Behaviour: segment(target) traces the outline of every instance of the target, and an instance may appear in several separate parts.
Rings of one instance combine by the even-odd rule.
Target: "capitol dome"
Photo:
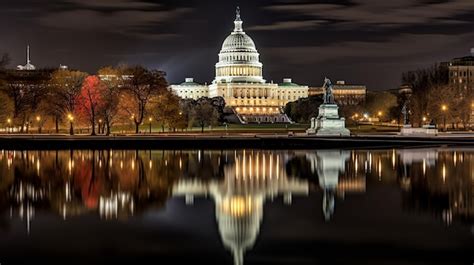
[[[265,81],[262,76],[262,64],[259,60],[259,54],[257,51],[256,46],[252,38],[245,33],[242,26],[243,22],[241,18],[239,8],[237,8],[236,17],[234,24],[234,29],[228,37],[224,41],[219,56],[219,61],[216,65],[216,77],[215,82],[222,82],[231,83],[233,82],[264,83]]]
[[[225,40],[222,46],[222,48],[221,53],[226,52],[242,51],[249,52],[257,52],[254,41],[246,34],[243,32],[239,33],[235,32],[232,32]]]

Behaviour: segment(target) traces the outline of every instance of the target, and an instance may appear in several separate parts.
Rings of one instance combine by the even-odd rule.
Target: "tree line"
[[[470,122],[474,105],[474,93],[471,89],[458,85],[449,82],[449,68],[445,65],[436,64],[430,67],[402,73],[402,83],[411,88],[412,92],[406,95],[400,94],[399,101],[400,106],[406,102],[410,113],[410,123],[416,126],[420,125],[427,121],[444,126],[449,126],[453,128],[461,128],[468,129]]]
[[[199,126],[203,132],[206,126],[217,125],[223,113],[225,103],[222,98],[204,98],[197,101],[189,100],[182,100],[169,90],[166,75],[163,71],[136,66],[103,67],[95,74],[91,75],[85,72],[65,69],[26,71],[15,71],[4,69],[8,63],[8,56],[3,56],[0,62],[0,123],[5,128],[23,133],[31,132],[31,127],[37,128],[40,134],[45,126],[59,133],[61,128],[68,130],[71,135],[77,131],[77,127],[87,128],[91,135],[101,134],[110,135],[114,126],[118,127],[133,124],[135,134],[139,133],[143,125],[149,125],[151,132],[151,124],[159,125],[162,132],[166,129],[173,131],[186,129],[193,126]]]

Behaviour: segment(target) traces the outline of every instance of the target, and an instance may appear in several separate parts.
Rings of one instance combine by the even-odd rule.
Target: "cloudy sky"
[[[320,85],[325,75],[334,80],[345,80],[349,83],[365,84],[373,90],[396,88],[399,84],[401,72],[430,65],[437,62],[468,55],[470,48],[474,46],[474,0],[315,0],[311,1],[299,0],[242,0],[238,1],[182,0],[0,0],[0,53],[7,52],[12,56],[12,66],[24,63],[24,47],[29,43],[32,47],[32,62],[39,67],[56,66],[63,64],[93,73],[101,66],[121,63],[140,64],[165,70],[171,83],[179,82],[186,77],[193,77],[203,83],[212,81],[218,52],[223,41],[232,29],[236,6],[241,5],[245,31],[255,40],[263,62],[265,79],[276,82],[285,77],[292,77],[297,84]]]

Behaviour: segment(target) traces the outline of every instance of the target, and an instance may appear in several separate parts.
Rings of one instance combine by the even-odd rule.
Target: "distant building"
[[[358,85],[348,84],[344,81],[337,81],[334,85],[334,90],[333,90],[335,101],[339,104],[343,106],[358,105],[364,103],[366,98],[367,93],[367,89],[365,85]],[[324,91],[322,87],[310,87],[308,92],[309,96],[322,95]]]
[[[472,91],[474,88],[474,47],[471,50],[471,55],[464,57],[452,59],[448,64],[449,72],[449,80],[450,84],[460,89],[464,89],[466,91]],[[474,125],[474,101],[472,104],[470,123]]]
[[[467,90],[471,90],[474,89],[474,47],[471,51],[471,55],[464,57],[452,59],[448,64],[449,72],[449,78],[450,84]]]
[[[17,70],[22,71],[32,71],[36,70],[36,68],[35,66],[31,64],[30,55],[30,47],[28,44],[27,48],[27,52],[26,63],[25,65],[19,65],[17,66]]]
[[[192,99],[196,100],[203,97],[208,97],[209,95],[209,87],[205,84],[201,84],[194,82],[194,78],[186,78],[184,82],[178,85],[172,85],[171,88],[172,90],[175,94],[183,99]]]

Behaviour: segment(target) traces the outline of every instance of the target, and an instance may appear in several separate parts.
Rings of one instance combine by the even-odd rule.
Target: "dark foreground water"
[[[304,264],[474,264],[474,149],[431,149],[269,151],[265,150],[188,151],[1,151],[0,156],[0,264]]]

